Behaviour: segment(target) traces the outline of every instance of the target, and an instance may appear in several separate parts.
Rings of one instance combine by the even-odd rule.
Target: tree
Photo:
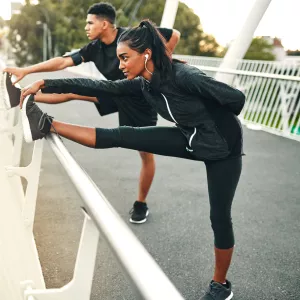
[[[31,5],[30,0],[26,0],[26,3],[21,10],[21,14],[13,16],[9,24],[10,28],[9,40],[14,50],[17,64],[22,65],[26,63],[31,64],[39,62],[43,59],[43,28],[36,23],[46,23],[51,32],[52,38],[52,46],[51,53],[55,52],[57,56],[73,49],[78,49],[88,42],[84,31],[87,9],[96,2],[92,0],[70,0],[66,1],[48,0],[40,0],[38,5]],[[198,16],[187,6],[180,1],[174,27],[181,32],[181,40],[175,49],[175,53],[194,55],[216,56],[219,46],[214,37],[204,33]],[[110,3],[115,6],[117,13],[117,26],[133,26],[138,24],[141,19],[149,18],[159,26],[164,8],[165,1],[157,0],[148,1],[144,0],[110,0]]]
[[[5,36],[6,33],[4,28],[5,24],[5,20],[4,22],[3,18],[0,17],[0,50],[2,49],[3,45],[3,40]]]
[[[5,21],[0,15],[0,29],[4,27],[5,25]]]
[[[215,38],[210,35],[205,34],[201,25],[199,17],[194,14],[193,10],[183,3],[179,2],[177,14],[175,20],[174,28],[175,28],[181,32],[181,40],[175,49],[175,53],[194,55],[216,56],[220,46],[216,41]],[[126,1],[114,0],[110,2],[118,9],[118,22],[121,26],[136,25],[140,22],[141,19],[149,18],[159,26],[161,21],[162,16],[164,9],[165,1],[158,0],[146,1],[136,1],[128,0]]]
[[[217,42],[214,36],[203,33],[202,36],[202,38],[200,42],[200,52],[202,56],[207,56],[211,57],[220,56],[223,50],[223,46],[222,48]]]
[[[300,56],[300,49],[296,50],[287,50],[287,55],[290,56]]]
[[[8,38],[16,58],[16,65],[32,64],[41,61],[43,58],[43,36],[44,32],[43,23],[47,23],[49,29],[53,32],[56,20],[55,13],[50,10],[48,10],[46,6],[41,4],[35,5],[31,5],[29,0],[27,0],[25,5],[23,6],[19,15],[13,15],[9,23],[10,30]]]
[[[274,47],[266,40],[262,37],[255,37],[252,41],[250,46],[245,56],[244,55],[244,59],[261,60],[268,60],[270,61],[275,60],[275,56],[272,51]]]

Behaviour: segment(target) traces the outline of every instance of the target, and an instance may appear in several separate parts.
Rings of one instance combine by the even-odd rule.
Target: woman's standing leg
[[[213,277],[213,281],[221,284],[225,284],[225,286],[230,288],[230,294],[231,292],[230,283],[226,282],[226,277],[231,261],[234,245],[234,236],[231,217],[231,208],[237,185],[238,184],[242,168],[242,157],[237,158],[212,162],[206,162],[207,176],[210,205],[210,217],[215,240],[214,242],[215,246],[215,268]],[[220,297],[215,299],[224,299]],[[232,298],[223,298],[227,300]]]

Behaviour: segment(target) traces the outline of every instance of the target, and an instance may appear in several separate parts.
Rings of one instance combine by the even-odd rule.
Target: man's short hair
[[[100,2],[93,5],[88,9],[87,14],[92,14],[96,15],[101,18],[105,18],[107,20],[112,24],[115,24],[116,15],[116,11],[114,7],[109,3],[104,2]]]

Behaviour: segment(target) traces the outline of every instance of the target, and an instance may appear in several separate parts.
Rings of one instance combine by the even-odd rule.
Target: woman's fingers
[[[23,99],[27,96],[33,93],[35,93],[32,88],[27,88],[29,89],[24,89],[21,94]]]
[[[21,90],[20,102],[20,106],[22,109],[22,105],[25,98],[26,97],[32,94],[36,94],[40,89],[41,87],[41,83],[38,81],[26,87]]]

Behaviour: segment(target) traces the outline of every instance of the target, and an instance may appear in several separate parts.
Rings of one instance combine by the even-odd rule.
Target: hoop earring
[[[145,70],[152,75],[153,75],[153,73],[149,71],[146,65],[148,59],[149,58],[145,57]]]

